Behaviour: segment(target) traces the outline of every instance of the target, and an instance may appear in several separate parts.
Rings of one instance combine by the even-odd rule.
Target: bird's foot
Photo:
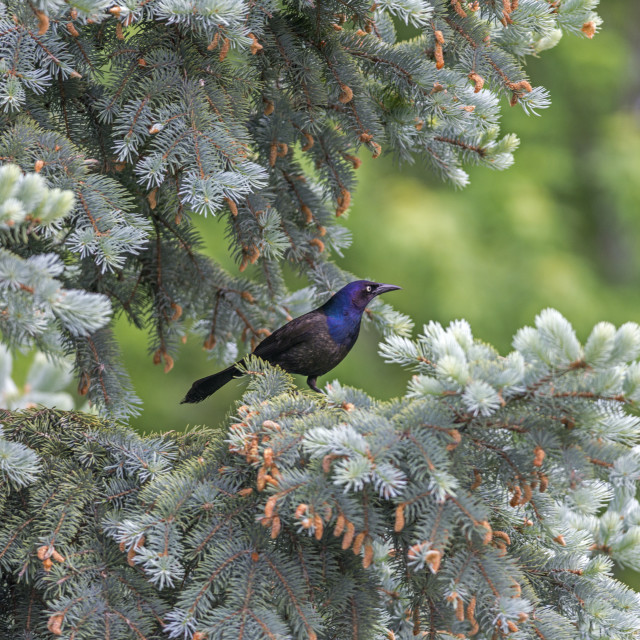
[[[307,383],[309,387],[313,390],[318,393],[322,393],[321,389],[318,388],[316,384],[317,378],[318,377],[308,377],[307,379]]]

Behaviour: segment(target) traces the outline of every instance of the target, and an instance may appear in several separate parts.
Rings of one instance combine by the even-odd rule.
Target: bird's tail
[[[196,403],[201,402],[241,373],[235,364],[219,372],[200,379],[194,382],[181,403]]]

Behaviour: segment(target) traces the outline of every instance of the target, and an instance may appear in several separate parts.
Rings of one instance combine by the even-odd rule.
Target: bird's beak
[[[378,295],[391,291],[395,290],[399,290],[402,288],[400,287],[395,285],[389,284],[380,284],[376,287],[375,292],[375,294]]]

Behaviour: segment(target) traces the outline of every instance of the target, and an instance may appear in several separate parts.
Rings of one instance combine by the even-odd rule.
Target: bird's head
[[[329,303],[333,303],[332,306],[337,303],[342,306],[347,304],[363,312],[372,299],[385,292],[402,289],[401,287],[393,285],[374,282],[366,280],[360,280],[349,283],[341,289],[330,299]]]

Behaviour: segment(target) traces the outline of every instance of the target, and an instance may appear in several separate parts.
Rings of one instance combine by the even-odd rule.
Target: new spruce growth
[[[37,352],[28,371],[23,385],[18,386],[12,376],[13,360],[11,353],[4,345],[0,344],[0,406],[11,410],[26,408],[30,408],[40,405],[67,410],[74,409],[74,402],[72,396],[63,390],[71,383],[73,378],[72,369],[67,361],[60,359],[56,360],[48,358],[41,352]]]
[[[141,437],[126,429],[83,414],[46,410],[4,414],[4,448],[20,449],[22,473],[0,466],[8,481],[1,494],[0,561],[5,598],[0,609],[1,626],[15,636],[124,640],[149,638],[260,639],[504,638],[523,640],[632,639],[640,632],[640,597],[612,577],[613,561],[640,570],[640,507],[635,497],[640,477],[640,420],[634,413],[640,394],[640,326],[598,324],[583,348],[566,319],[549,309],[514,337],[514,351],[505,358],[474,338],[466,322],[428,325],[417,339],[390,337],[380,348],[385,358],[416,370],[405,398],[379,403],[362,392],[331,383],[326,397],[296,390],[288,376],[255,359],[248,364],[252,380],[225,435],[206,430]]]
[[[111,304],[106,296],[81,289],[66,288],[63,283],[65,279],[77,277],[73,268],[67,268],[53,247],[61,244],[60,230],[75,204],[72,192],[48,188],[38,173],[23,175],[17,165],[4,165],[0,170],[0,330],[4,339],[10,346],[23,348],[38,345],[49,353],[61,354],[65,337],[86,337],[107,324],[111,314]],[[43,241],[38,250],[31,252],[28,248],[31,242]],[[50,252],[42,251],[48,244]]]
[[[524,73],[523,60],[555,45],[565,31],[592,38],[601,21],[594,12],[597,0],[550,3],[545,0],[385,0],[375,3],[352,0],[300,1],[186,0],[2,0],[0,12],[0,158],[39,175],[53,191],[40,205],[19,199],[41,190],[41,181],[29,175],[21,179],[20,194],[8,196],[0,213],[1,268],[24,273],[8,303],[12,321],[2,326],[5,341],[33,340],[46,353],[60,343],[75,360],[80,392],[113,416],[125,417],[135,412],[135,397],[107,325],[110,307],[150,333],[150,360],[170,371],[180,343],[191,332],[216,359],[230,361],[288,317],[315,307],[350,278],[330,264],[331,255],[349,246],[350,236],[337,218],[348,211],[361,154],[391,153],[404,160],[421,164],[458,187],[467,183],[466,166],[477,164],[496,170],[510,166],[518,139],[499,131],[500,110],[510,103],[532,113],[549,105],[549,96]],[[203,255],[193,221],[196,216],[222,216],[237,269],[231,274]],[[297,265],[315,286],[294,294],[286,290],[281,269],[283,259]],[[387,332],[406,321],[380,303],[373,314]],[[63,279],[68,292],[64,309],[47,295]],[[400,41],[395,30],[400,21],[412,26],[417,36]],[[52,316],[63,334],[52,331]]]

